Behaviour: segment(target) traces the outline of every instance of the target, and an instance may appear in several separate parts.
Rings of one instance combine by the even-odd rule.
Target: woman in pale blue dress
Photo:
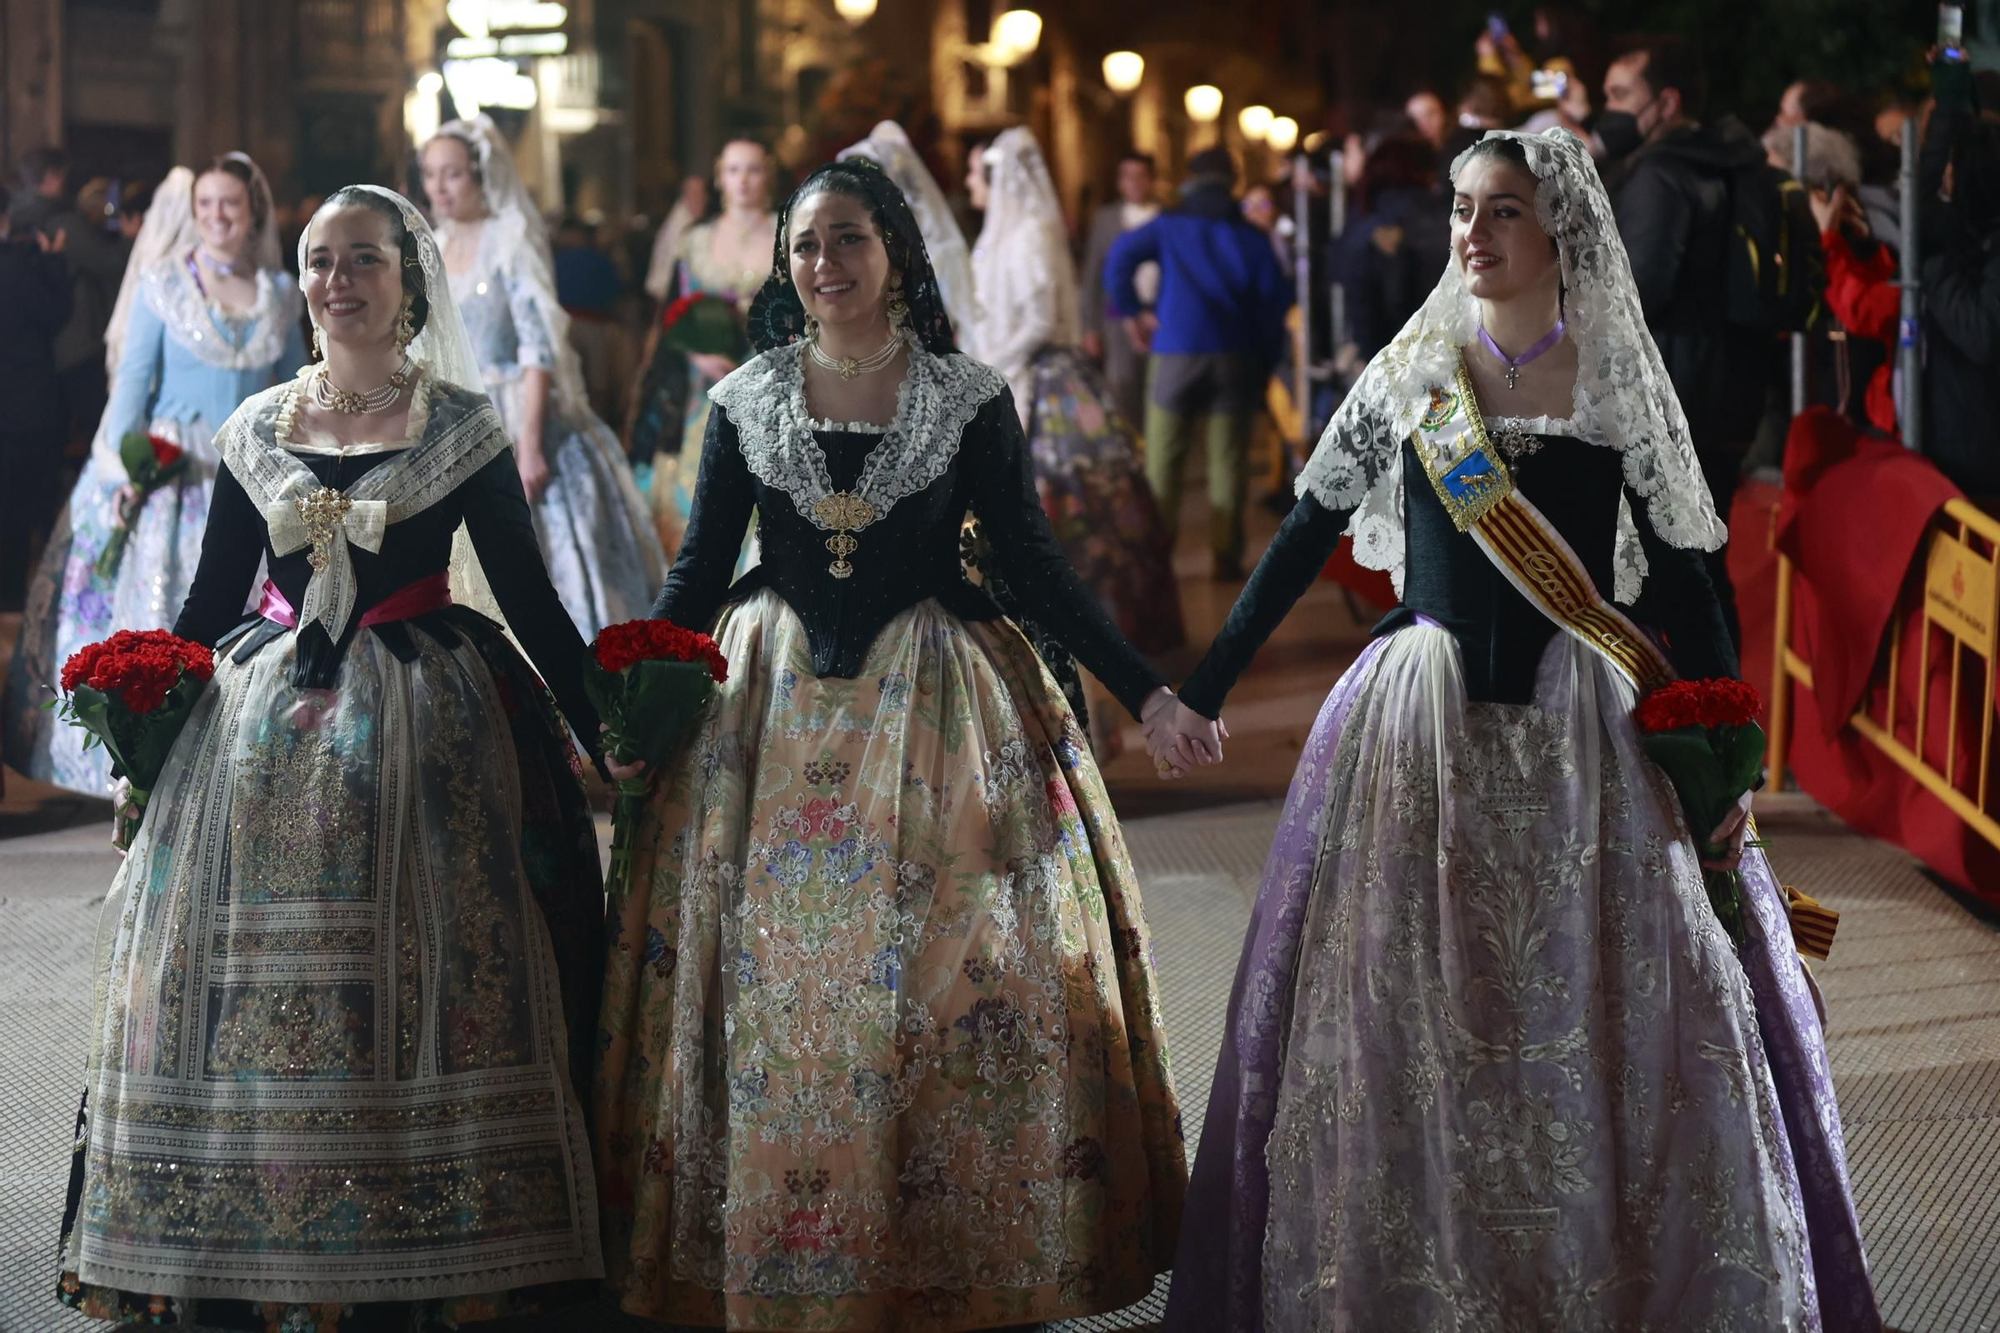
[[[133,253],[106,338],[111,391],[88,461],[43,556],[28,602],[0,713],[0,737],[8,763],[32,778],[98,796],[108,792],[110,760],[102,748],[83,750],[84,731],[59,724],[46,708],[63,662],[77,650],[118,630],[165,629],[178,613],[197,565],[217,463],[212,436],[244,399],[290,377],[306,360],[299,289],[282,267],[271,196],[261,173],[246,155],[231,153],[197,175],[179,167],[161,185]],[[118,447],[134,431],[168,440],[186,452],[187,465],[175,480],[152,492],[129,521],[130,534],[116,568],[101,574],[96,567],[133,496]]]
[[[567,612],[587,639],[611,623],[645,617],[666,571],[664,552],[615,433],[590,410],[578,358],[568,343],[568,317],[557,301],[548,241],[538,210],[518,179],[507,146],[490,119],[448,122],[423,148],[423,173],[455,300],[465,320],[491,398],[512,441],[545,562]],[[481,609],[491,609],[480,587],[455,588],[455,595]]]

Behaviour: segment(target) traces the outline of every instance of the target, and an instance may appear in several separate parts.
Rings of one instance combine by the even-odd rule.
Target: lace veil
[[[470,119],[446,122],[432,139],[449,137],[465,145],[472,158],[489,216],[482,246],[529,288],[530,298],[549,336],[554,364],[552,388],[562,406],[572,411],[588,403],[588,395],[580,357],[569,340],[570,318],[558,300],[553,265],[553,249],[541,211],[519,174],[505,139],[492,119],[482,113]],[[441,221],[439,229],[449,234],[451,223]]]
[[[174,166],[154,192],[129,257],[105,334],[107,372],[115,379],[132,313],[144,275],[164,258],[192,248],[197,241],[191,195],[196,173],[184,166]]]
[[[1584,142],[1557,127],[1535,136],[1493,130],[1485,138],[1518,141],[1536,180],[1535,205],[1538,221],[1558,245],[1566,324],[1580,358],[1570,426],[1581,439],[1619,451],[1628,492],[1643,501],[1654,530],[1668,544],[1686,549],[1717,550],[1727,538],[1698,465],[1682,407],[1649,332],[1610,201]],[[1357,562],[1390,573],[1400,593],[1405,562],[1400,456],[1428,400],[1427,386],[1449,382],[1460,349],[1477,337],[1478,309],[1453,258],[1433,292],[1398,335],[1371,361],[1332,419],[1296,485],[1328,508],[1354,510],[1349,526]],[[1617,598],[1635,599],[1645,570],[1630,515],[1621,499]],[[1469,149],[1452,164],[1456,180],[1475,150]]]
[[[408,348],[408,354],[435,379],[483,395],[484,384],[467,329],[453,299],[436,236],[422,214],[402,195],[376,185],[353,185],[335,193],[306,226],[297,245],[300,274],[307,273],[307,255],[316,222],[330,210],[342,207],[343,196],[362,192],[392,203],[415,246],[429,309],[425,324]],[[315,335],[321,332],[315,318],[313,324]]]
[[[1024,412],[1033,399],[1026,381],[1029,364],[1044,346],[1074,346],[1080,331],[1079,305],[1065,222],[1040,145],[1026,128],[1003,131],[983,152],[989,175],[989,201],[973,260],[978,312],[972,325],[969,351],[1008,377],[1018,405]]]
[[[875,162],[902,193],[914,217],[935,272],[944,308],[954,327],[969,330],[975,315],[973,276],[969,246],[944,194],[899,123],[883,121],[863,140],[838,154],[839,161],[860,157]]]

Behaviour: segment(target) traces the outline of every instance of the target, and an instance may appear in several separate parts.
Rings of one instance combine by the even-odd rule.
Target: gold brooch
[[[872,523],[879,516],[874,506],[860,496],[847,492],[837,492],[821,498],[812,506],[812,513],[817,522],[836,531],[826,541],[825,546],[835,557],[828,571],[835,579],[850,578],[855,569],[847,559],[858,549],[858,539],[852,535],[853,531]]]
[[[323,486],[316,490],[294,498],[294,504],[311,544],[308,560],[310,567],[316,572],[323,570],[328,562],[328,552],[334,538],[340,531],[354,502],[342,491]]]

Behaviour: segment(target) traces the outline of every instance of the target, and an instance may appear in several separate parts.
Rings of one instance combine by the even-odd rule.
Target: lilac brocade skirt
[[[1882,1328],[1865,1262],[1823,1035],[1777,879],[1759,850],[1743,860],[1751,939],[1738,960],[1708,911],[1692,849],[1663,781],[1637,751],[1630,687],[1578,644],[1559,634],[1545,654],[1532,707],[1467,703],[1452,637],[1428,621],[1372,643],[1330,693],[1309,736],[1281,817],[1241,957],[1191,1185],[1164,1328],[1170,1333],[1438,1327],[1697,1327],[1710,1318],[1758,1328],[1873,1332]]]

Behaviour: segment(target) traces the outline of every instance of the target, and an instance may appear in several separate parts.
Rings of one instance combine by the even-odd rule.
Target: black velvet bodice
[[[360,628],[367,610],[414,582],[447,570],[454,531],[464,522],[487,580],[513,632],[549,686],[571,727],[588,742],[597,736],[598,718],[581,686],[585,644],[564,609],[546,571],[512,450],[506,449],[436,503],[388,527],[379,554],[349,543],[358,589],[352,617],[336,643],[316,621],[299,629],[293,681],[302,688],[332,688],[348,645],[357,633],[375,633],[404,661],[415,657],[409,639],[412,625],[423,628],[430,617]],[[225,464],[218,471],[199,564],[174,633],[212,647],[241,622],[261,557],[269,577],[295,609],[302,608],[311,573],[308,547],[280,557],[271,552],[264,517]],[[400,454],[384,452],[349,456],[294,454],[323,484],[345,490]],[[250,631],[261,644],[280,630],[264,621]]]
[[[727,410],[718,403],[711,411],[689,529],[653,615],[707,631],[722,606],[768,586],[798,615],[806,631],[817,675],[848,679],[859,674],[878,633],[894,616],[930,598],[964,621],[992,620],[1003,614],[991,597],[964,578],[959,552],[961,526],[968,511],[979,516],[1000,572],[1029,615],[1105,684],[1135,717],[1147,695],[1164,683],[1122,635],[1078,578],[1055,541],[1033,485],[1030,459],[1010,394],[1003,391],[984,403],[963,433],[956,456],[940,477],[855,534],[860,545],[848,559],[855,572],[844,580],[830,574],[829,532],[802,516],[788,493],[766,485],[751,472]],[[815,431],[835,491],[852,489],[882,435],[864,431]],[[753,508],[759,521],[760,565],[729,586]]]
[[[1480,702],[1531,703],[1536,672],[1556,625],[1507,580],[1470,534],[1457,531],[1410,444],[1402,453],[1406,559],[1403,602],[1375,627],[1380,636],[1429,616],[1452,634],[1459,645],[1468,699]],[[1183,701],[1203,716],[1216,717],[1228,691],[1259,648],[1332,556],[1352,512],[1328,510],[1309,494],[1300,499],[1251,577],[1216,641],[1180,693]],[[1609,598],[1614,582],[1618,502],[1624,483],[1618,452],[1565,436],[1541,436],[1542,449],[1511,465],[1518,488],[1571,544],[1597,588]],[[1642,501],[1634,497],[1631,507],[1649,570],[1640,604],[1627,610],[1639,624],[1661,633],[1673,667],[1687,679],[1738,675],[1736,655],[1701,553],[1670,546],[1656,536]]]

